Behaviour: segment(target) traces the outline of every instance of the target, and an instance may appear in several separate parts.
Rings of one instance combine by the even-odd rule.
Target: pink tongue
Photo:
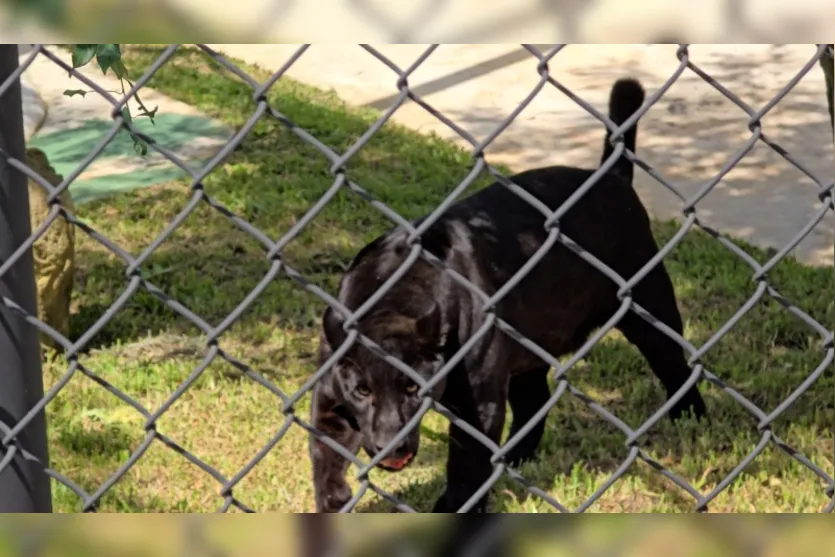
[[[395,470],[399,470],[403,468],[409,461],[413,455],[409,454],[401,458],[395,458],[391,457],[383,460],[381,463],[388,467]]]

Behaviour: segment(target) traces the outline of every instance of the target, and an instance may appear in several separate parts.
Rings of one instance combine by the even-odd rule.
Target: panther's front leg
[[[313,479],[316,507],[316,512],[337,512],[349,502],[352,496],[352,492],[346,480],[346,473],[350,462],[340,454],[311,435],[310,442],[310,452],[313,470]],[[312,413],[312,426],[337,442],[354,455],[359,449],[361,437],[359,432],[352,428],[348,420],[338,412],[335,401],[325,393],[327,389],[320,383],[313,390]]]
[[[507,394],[507,381],[503,374],[488,367],[482,367],[476,377],[469,376],[460,364],[451,374],[442,401],[454,414],[472,426],[498,445],[501,439],[505,418]],[[493,451],[465,430],[451,422],[449,429],[449,451],[447,465],[447,485],[444,493],[435,505],[433,512],[457,512],[486,483],[494,469],[490,462]],[[469,511],[473,513],[487,512],[488,496],[486,492]]]

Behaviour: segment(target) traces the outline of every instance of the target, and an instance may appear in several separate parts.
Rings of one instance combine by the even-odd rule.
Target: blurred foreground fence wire
[[[405,70],[368,45],[362,48],[398,75],[399,94],[392,106],[348,151],[339,154],[295,124],[267,101],[265,93],[307,49],[305,45],[263,84],[209,48],[197,45],[204,53],[250,85],[255,108],[252,116],[204,168],[192,168],[125,119],[122,108],[173,55],[180,45],[169,45],[126,95],[118,98],[66,64],[44,45],[36,45],[20,66],[16,44],[0,46],[0,298],[0,511],[50,511],[50,479],[62,483],[83,500],[83,511],[94,511],[103,495],[116,484],[155,442],[165,444],[217,480],[221,500],[217,509],[225,512],[233,506],[245,511],[253,510],[236,496],[235,487],[292,427],[302,427],[314,436],[322,436],[295,410],[295,405],[330,368],[326,363],[298,392],[285,392],[247,365],[224,352],[218,344],[224,333],[280,273],[287,276],[355,323],[358,317],[282,260],[282,251],[340,190],[348,190],[372,202],[372,196],[346,172],[345,166],[402,104],[410,100],[425,108],[471,144],[475,167],[488,171],[517,195],[522,190],[485,161],[483,152],[544,87],[557,88],[613,131],[613,141],[621,143],[625,126],[618,129],[594,107],[567,89],[548,69],[548,62],[567,45],[556,45],[546,53],[523,44],[540,79],[533,92],[481,143],[410,89],[409,76],[430,56],[437,45],[431,46]],[[748,301],[700,348],[666,330],[689,353],[693,376],[720,386],[759,421],[760,442],[710,493],[703,493],[645,453],[637,444],[646,431],[664,416],[659,412],[635,430],[596,406],[590,408],[626,435],[630,455],[609,479],[576,510],[585,511],[638,459],[646,462],[692,498],[695,510],[703,510],[768,446],[777,447],[821,479],[830,502],[826,510],[833,510],[833,477],[772,432],[769,425],[829,369],[835,357],[832,324],[821,324],[785,298],[769,282],[768,272],[833,210],[833,177],[820,178],[764,134],[760,120],[792,89],[799,79],[832,55],[832,45],[810,45],[809,61],[797,71],[796,77],[762,108],[751,107],[689,60],[688,44],[677,47],[678,68],[661,89],[649,96],[639,114],[647,112],[686,69],[693,71],[747,114],[750,136],[743,147],[690,199],[633,152],[624,153],[682,201],[682,229],[636,277],[622,277],[590,256],[585,259],[626,290],[675,247],[689,229],[700,226],[750,267],[757,289]],[[190,199],[182,211],[140,255],[131,255],[61,205],[59,197],[102,152],[110,140],[123,128],[137,135],[191,177]],[[270,238],[218,203],[202,188],[202,181],[231,153],[262,118],[275,118],[330,161],[334,184],[282,238]],[[262,244],[272,268],[249,296],[221,324],[210,324],[142,276],[143,265],[201,203],[208,204]],[[85,366],[83,352],[90,339],[141,289],[155,296],[206,334],[205,359],[159,408],[147,408]],[[223,358],[274,394],[286,418],[273,439],[233,477],[227,477],[156,429],[156,422],[216,358]],[[768,145],[817,184],[815,194],[822,204],[812,220],[765,263],[758,262],[733,243],[701,225],[697,205],[757,142]],[[761,409],[702,365],[699,360],[759,299],[769,295],[819,336],[823,348],[818,366],[809,370],[808,377],[774,409]],[[112,126],[108,134],[57,187],[25,165],[19,76],[38,57],[46,57],[112,103]],[[123,464],[93,492],[86,491],[49,464],[43,409],[76,374],[88,376],[144,416],[144,439]],[[58,219],[65,219],[125,263],[125,291],[90,329],[73,342],[37,319],[31,245]],[[45,334],[62,347],[67,364],[66,374],[44,394],[37,335]],[[47,193],[51,209],[47,218],[34,230],[30,230],[26,178],[35,180]],[[566,508],[497,458],[488,488],[504,473],[559,510]],[[358,478],[361,488],[345,510],[351,510],[369,489],[409,511],[410,506],[371,482],[365,473]],[[422,230],[439,218],[448,201],[461,194],[478,173],[473,171],[425,221]],[[418,239],[421,232],[390,208],[375,199],[374,206]],[[554,222],[578,200],[570,198],[562,208],[550,213],[543,211],[543,225],[554,234]],[[588,399],[565,378],[565,369],[557,367],[558,391]],[[453,278],[483,300],[490,297],[458,275]],[[555,239],[582,255],[590,255],[560,233]],[[346,449],[340,452],[363,470],[366,464]],[[438,267],[443,265],[423,251],[416,242],[421,257]],[[514,332],[513,325],[496,318],[493,325]],[[369,346],[369,339],[358,333],[349,339]],[[597,178],[593,176],[581,190],[587,191]],[[439,409],[435,401],[427,401],[426,409]]]

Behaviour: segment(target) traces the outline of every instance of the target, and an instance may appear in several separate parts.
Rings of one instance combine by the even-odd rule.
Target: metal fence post
[[[835,143],[835,96],[835,86],[834,82],[835,78],[835,62],[832,49],[834,45],[830,44],[829,48],[820,61],[824,74],[826,85],[827,100],[833,134],[833,140]],[[835,491],[832,495],[833,508],[835,506]],[[833,452],[833,460],[835,460],[835,452]],[[833,363],[833,370],[835,370],[835,363]]]
[[[833,45],[829,45],[830,48],[824,53],[819,62],[823,70],[825,79],[827,98],[828,107],[830,115],[831,124],[833,128],[833,134],[835,134],[835,109],[833,109],[833,73],[834,75],[833,67],[834,65],[832,49]]]
[[[6,306],[5,299],[12,300],[32,315],[38,315],[32,253],[29,249],[0,279],[0,423],[13,427],[44,395],[38,331]],[[25,153],[20,82],[16,78],[0,99],[0,265],[9,260],[16,249],[25,242],[31,233],[27,178],[8,164],[8,156],[24,162]],[[45,418],[42,411],[14,440],[0,446],[0,512],[52,512],[50,481],[44,470],[48,463],[48,455]],[[5,82],[18,68],[18,45],[0,45],[0,84]],[[15,443],[41,462],[25,458],[18,450],[9,463],[5,461]],[[0,441],[6,434],[0,426]]]

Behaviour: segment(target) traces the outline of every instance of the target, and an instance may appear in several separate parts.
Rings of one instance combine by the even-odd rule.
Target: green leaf
[[[124,106],[121,111],[123,117],[126,122],[131,123],[133,122],[133,119],[129,109],[127,106]]]
[[[137,116],[143,116],[148,117],[151,121],[151,123],[155,125],[154,118],[157,112],[159,107],[155,106],[153,110],[148,111],[147,109],[141,111],[141,113]]]
[[[96,58],[99,65],[102,70],[103,74],[106,74],[108,69],[114,68],[114,73],[116,73],[119,78],[119,70],[114,67],[116,63],[121,63],[121,52],[118,44],[97,44]],[[123,65],[121,69],[125,69]]]
[[[147,144],[143,141],[137,137],[134,137],[134,149],[137,154],[141,156],[147,155],[148,149]]]
[[[112,64],[112,68],[117,77],[121,79],[128,77],[128,72],[120,57]]]
[[[134,145],[134,149],[137,154],[141,156],[145,156],[147,154],[148,150],[147,144],[139,137],[135,134],[129,130],[127,130],[133,141]],[[128,107],[124,106],[121,112],[126,122],[133,123],[133,118]]]
[[[64,96],[72,97],[76,95],[79,95],[83,97],[87,94],[88,91],[77,89],[68,89],[63,92]]]
[[[99,45],[93,44],[78,44],[74,46],[72,53],[72,64],[73,68],[79,68],[89,63],[96,54]]]

